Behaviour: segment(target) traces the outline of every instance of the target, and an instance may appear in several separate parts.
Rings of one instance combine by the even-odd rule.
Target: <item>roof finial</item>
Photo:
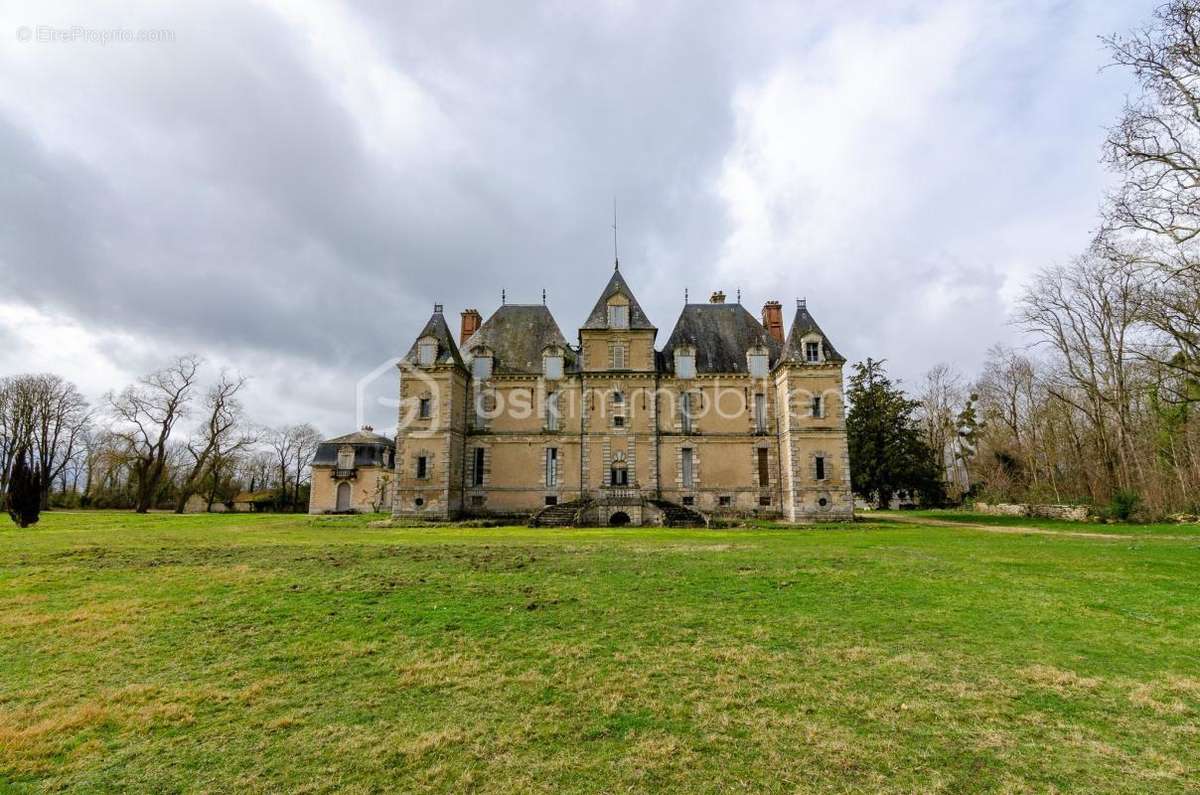
[[[685,306],[688,302],[688,289],[689,288],[685,287]]]
[[[741,302],[741,291],[739,286],[736,291],[737,298],[737,302],[740,306]]]
[[[502,305],[506,305],[506,293],[505,289],[502,288]]]
[[[619,270],[619,263],[617,239],[617,205],[615,196],[614,195],[613,204],[613,223],[612,227],[613,231],[614,251],[614,271]]]
[[[543,305],[546,305],[546,291],[544,287],[542,290],[542,301]]]
[[[434,303],[434,313],[439,314],[443,312],[443,304],[439,303]]]

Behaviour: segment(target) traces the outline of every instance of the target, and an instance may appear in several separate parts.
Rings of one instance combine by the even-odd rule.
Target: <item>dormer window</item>
[[[819,363],[821,360],[821,345],[819,340],[813,340],[804,342],[805,361],[811,363]]]
[[[552,349],[543,354],[543,374],[546,379],[553,380],[557,380],[563,378],[563,372],[564,358],[561,352],[556,349]]]
[[[754,349],[747,356],[749,373],[754,378],[767,378],[769,369],[769,358],[768,353],[760,349]]]
[[[437,356],[438,345],[436,340],[430,339],[424,339],[418,342],[418,364],[422,366],[431,366],[435,363]]]
[[[684,379],[691,379],[696,377],[695,354],[694,349],[690,348],[681,348],[676,350],[675,355],[675,373],[677,378]]]
[[[481,347],[476,349],[473,354],[472,365],[472,377],[477,380],[482,381],[490,378],[493,370],[493,359],[489,350]]]
[[[346,446],[346,447],[339,448],[337,456],[337,468],[341,470],[349,470],[354,468],[354,460],[355,456],[353,447]]]
[[[610,304],[608,307],[608,324],[609,328],[618,329],[627,329],[629,326],[629,307],[625,304]]]

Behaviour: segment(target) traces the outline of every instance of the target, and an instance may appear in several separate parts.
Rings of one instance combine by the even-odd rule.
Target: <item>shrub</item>
[[[1128,521],[1134,514],[1141,500],[1140,496],[1134,491],[1127,489],[1121,489],[1114,493],[1108,510],[1112,518],[1122,521]]]
[[[9,483],[9,489],[6,499],[6,508],[13,521],[21,528],[25,528],[37,522],[40,515],[42,474],[39,468],[26,462],[26,452],[23,448],[17,453]]]

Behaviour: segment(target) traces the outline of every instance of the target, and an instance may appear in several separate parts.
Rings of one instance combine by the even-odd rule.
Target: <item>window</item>
[[[620,405],[624,403],[624,397],[622,392],[617,391],[613,393],[612,400],[614,404]]]
[[[757,448],[757,463],[759,486],[764,487],[769,486],[769,460],[767,448]]]
[[[416,466],[416,478],[420,479],[424,479],[428,477],[428,456],[422,455],[417,457]]]
[[[418,363],[423,366],[429,366],[434,364],[437,356],[437,345],[436,341],[430,340],[423,340],[418,345]]]
[[[750,375],[754,378],[766,378],[768,374],[768,354],[753,353],[748,356]]]
[[[684,379],[690,379],[695,378],[696,374],[695,363],[695,356],[693,352],[690,351],[686,352],[676,352],[675,357],[675,372],[677,378]]]
[[[549,392],[546,397],[546,429],[549,431],[559,431],[559,394],[556,392]]]
[[[478,380],[486,380],[490,378],[492,374],[493,364],[492,356],[478,355],[472,359],[472,377]]]
[[[557,486],[558,461],[557,448],[547,448],[545,452],[545,486],[550,487]]]
[[[825,459],[823,456],[817,456],[814,460],[814,471],[816,480],[825,480],[826,476]]]
[[[337,461],[337,468],[345,470],[354,468],[354,452],[353,448],[344,448],[338,450]]]
[[[684,488],[692,488],[694,485],[694,452],[692,448],[683,448],[681,451],[681,470],[682,484]]]
[[[689,495],[690,496],[683,496],[681,500],[682,505],[686,506],[690,506],[694,505],[694,497]]]
[[[483,507],[485,503],[485,499],[484,495],[473,495],[471,498],[471,503],[472,507]]]
[[[472,486],[482,486],[484,481],[484,463],[485,449],[481,447],[475,447],[473,455]]]
[[[545,506],[554,506],[558,504],[558,497],[553,495],[545,496]]]
[[[718,499],[719,505],[725,507],[731,506],[732,502],[731,496],[720,496]]]
[[[756,433],[767,433],[767,418],[766,395],[761,393],[754,394],[754,406],[755,428]]]
[[[563,357],[560,355],[548,355],[543,357],[543,366],[544,378],[552,380],[562,379],[563,375]]]
[[[608,324],[609,328],[622,329],[628,328],[628,313],[629,307],[625,305],[620,305],[614,304],[608,306]]]
[[[816,341],[809,341],[805,343],[805,361],[814,363],[820,361],[820,343]]]
[[[761,506],[770,506],[771,502],[770,496],[764,495],[759,497],[758,504]]]
[[[692,397],[691,393],[685,392],[680,395],[681,430],[685,433],[691,433],[693,429],[692,406]]]
[[[419,399],[419,417],[423,419],[431,418],[431,410],[432,402],[430,397],[423,397]]]
[[[611,486],[628,486],[628,471],[623,462],[612,466],[610,472]]]
[[[613,427],[618,428],[625,428],[625,417],[622,415],[614,415],[613,420]]]
[[[612,353],[612,369],[625,369],[627,366],[626,347],[622,344],[613,344],[611,349]]]
[[[820,396],[813,396],[811,403],[811,416],[815,418],[820,418],[823,416],[822,409],[822,400]]]

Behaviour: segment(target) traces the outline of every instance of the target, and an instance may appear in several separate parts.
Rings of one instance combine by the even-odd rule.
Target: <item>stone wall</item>
[[[975,502],[973,511],[987,515],[1047,518],[1081,522],[1089,521],[1090,515],[1089,507],[1081,505],[1046,504],[1013,504],[1003,503],[991,504],[983,502]]]

